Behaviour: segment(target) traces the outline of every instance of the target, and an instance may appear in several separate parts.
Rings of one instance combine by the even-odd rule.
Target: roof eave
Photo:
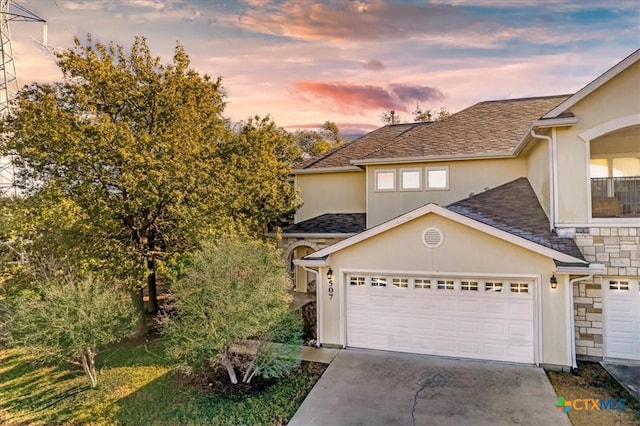
[[[578,120],[576,117],[566,117],[562,118],[540,119],[533,122],[527,129],[513,151],[513,156],[519,155],[533,138],[531,136],[531,132],[536,129],[559,127],[569,127],[577,124]]]
[[[294,265],[306,267],[320,267],[327,266],[329,265],[327,256],[322,258],[305,258],[297,259],[293,260]]]
[[[586,264],[582,267],[573,265],[571,266],[564,266],[556,265],[553,270],[553,271],[557,273],[570,274],[601,274],[606,273],[606,266],[603,264],[593,263],[589,263],[591,264]]]
[[[362,171],[361,167],[353,166],[341,166],[339,167],[330,167],[320,168],[322,167],[315,168],[293,169],[292,172],[294,174],[313,174],[330,173],[351,172],[358,171]]]
[[[353,160],[350,162],[355,165],[372,165],[381,164],[404,163],[419,163],[432,162],[451,161],[474,160],[492,159],[511,158],[515,156],[512,153],[505,152],[501,153],[489,154],[488,153],[449,155],[439,156],[402,157],[392,158],[377,158]]]
[[[294,233],[283,233],[279,234],[283,237],[292,238],[349,238],[358,234],[356,233],[317,233],[311,232],[307,233],[301,232]],[[275,233],[269,233],[268,236],[272,236],[271,234],[275,237]]]
[[[569,127],[574,125],[578,123],[577,117],[565,117],[561,118],[557,118],[541,119],[534,121],[533,127],[538,129],[542,128],[561,127]]]

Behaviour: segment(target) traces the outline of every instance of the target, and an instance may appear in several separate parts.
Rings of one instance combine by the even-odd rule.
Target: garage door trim
[[[533,356],[535,365],[539,365],[541,361],[542,348],[541,321],[542,313],[540,300],[541,300],[541,274],[517,274],[474,272],[444,272],[422,271],[392,270],[365,269],[351,268],[340,268],[338,272],[339,287],[340,289],[339,308],[341,313],[340,318],[340,342],[343,347],[347,347],[347,290],[348,286],[347,277],[350,274],[375,275],[392,275],[400,277],[420,277],[425,276],[433,278],[452,278],[456,279],[465,278],[490,279],[488,278],[507,280],[511,279],[516,280],[526,280],[531,282],[533,286],[532,296],[533,310]]]

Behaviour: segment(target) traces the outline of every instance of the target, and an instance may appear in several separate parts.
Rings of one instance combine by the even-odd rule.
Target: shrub
[[[170,354],[187,369],[200,366],[222,364],[226,369],[233,384],[238,383],[236,369],[243,369],[242,382],[248,382],[256,375],[271,378],[283,376],[299,363],[302,327],[299,318],[289,311],[289,294],[290,282],[279,254],[272,246],[262,242],[245,238],[236,238],[220,241],[217,245],[205,244],[203,249],[190,255],[171,284],[173,316],[166,318],[163,331]],[[238,351],[244,356],[237,356]]]

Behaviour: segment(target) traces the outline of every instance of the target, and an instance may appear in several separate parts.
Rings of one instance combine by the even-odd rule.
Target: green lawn
[[[235,393],[225,394],[199,391],[186,385],[175,377],[170,363],[164,356],[161,345],[152,342],[119,344],[103,351],[97,364],[100,369],[98,388],[90,391],[82,371],[33,364],[34,360],[23,352],[13,349],[0,349],[0,425],[94,424],[99,425],[161,425],[206,424],[226,425],[251,424],[270,425],[286,424],[323,371],[315,365],[305,363],[288,377],[259,392],[244,394]]]

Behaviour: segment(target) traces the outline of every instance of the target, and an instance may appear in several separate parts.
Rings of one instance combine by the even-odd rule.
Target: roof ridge
[[[559,94],[557,95],[535,96],[516,98],[497,99],[491,100],[487,100],[479,102],[473,105],[487,104],[490,103],[498,103],[515,102],[535,100],[548,99],[568,97],[572,96],[574,94]]]

